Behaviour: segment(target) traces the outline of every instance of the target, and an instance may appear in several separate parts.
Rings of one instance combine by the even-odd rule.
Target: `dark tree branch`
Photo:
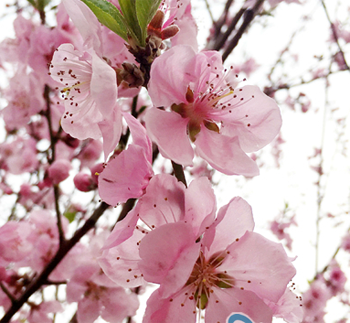
[[[220,33],[216,39],[216,41],[213,47],[214,50],[220,50],[224,45],[227,40],[231,34],[235,29],[238,22],[241,18],[246,10],[246,9],[241,8],[239,11],[232,20],[225,33],[223,34]]]
[[[233,0],[227,0],[225,7],[218,21],[214,24],[215,30],[213,38],[215,40],[221,37],[221,30],[224,25],[225,25],[229,10],[230,7],[233,2]],[[214,48],[208,44],[207,48],[210,49]]]
[[[235,35],[229,43],[222,56],[224,62],[226,59],[237,45],[242,36],[249,26],[259,10],[264,1],[265,0],[257,0],[253,8],[251,9],[247,9],[244,14],[244,19],[242,24]]]

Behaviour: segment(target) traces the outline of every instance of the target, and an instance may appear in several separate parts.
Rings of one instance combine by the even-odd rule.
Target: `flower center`
[[[235,279],[227,274],[225,271],[220,271],[217,269],[223,262],[226,256],[226,252],[220,252],[213,254],[207,261],[204,257],[204,254],[201,252],[194,266],[191,274],[187,282],[186,281],[186,286],[192,285],[194,291],[191,297],[196,300],[196,306],[200,309],[204,309],[208,302],[210,295],[213,291],[212,287],[227,288],[232,288],[235,284]]]

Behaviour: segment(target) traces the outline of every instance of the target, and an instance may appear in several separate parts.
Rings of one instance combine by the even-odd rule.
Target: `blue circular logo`
[[[254,323],[249,317],[243,314],[239,313],[232,313],[228,318],[227,323],[233,323],[237,321],[240,321],[246,323]]]

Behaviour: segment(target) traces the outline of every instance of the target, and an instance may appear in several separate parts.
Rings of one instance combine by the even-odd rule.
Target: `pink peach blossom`
[[[145,280],[160,284],[160,288],[152,295],[148,302],[144,322],[174,322],[178,321],[195,322],[197,307],[199,318],[201,310],[205,309],[205,322],[224,322],[232,312],[242,312],[248,315],[256,322],[271,322],[273,312],[264,302],[264,298],[277,303],[283,294],[289,281],[295,274],[295,270],[281,245],[270,241],[251,231],[253,227],[251,211],[248,204],[240,198],[234,198],[231,202],[219,211],[217,220],[204,233],[200,243],[194,235],[190,224],[181,222],[165,224],[146,235],[140,242],[140,254],[141,260],[139,266]]]
[[[231,72],[223,68],[220,54],[213,51],[201,52],[197,54],[190,46],[181,45],[172,48],[156,59],[152,66],[149,87],[149,94],[155,107],[148,110],[145,117],[146,127],[151,139],[157,144],[162,155],[180,164],[187,166],[191,166],[194,154],[191,142],[195,144],[197,154],[207,161],[212,167],[226,174],[241,174],[247,176],[253,176],[258,174],[258,166],[245,154],[258,150],[270,142],[278,134],[281,124],[281,118],[278,106],[273,100],[265,95],[256,86],[245,86],[241,88],[234,88],[237,82]],[[156,107],[166,107],[160,110]]]

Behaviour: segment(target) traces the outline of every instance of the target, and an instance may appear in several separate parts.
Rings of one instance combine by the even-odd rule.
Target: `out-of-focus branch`
[[[324,157],[323,155],[325,139],[326,128],[327,118],[327,109],[329,105],[328,96],[329,93],[328,88],[329,81],[326,77],[325,82],[325,101],[323,114],[322,129],[320,147],[320,161],[318,167],[319,168],[317,186],[317,206],[316,227],[316,231],[315,254],[316,252],[315,261],[315,272],[318,273],[319,251],[319,240],[320,232],[321,210],[321,205],[324,197],[322,192],[321,181],[323,175],[323,171]]]
[[[210,39],[208,44],[207,45],[207,49],[214,49],[214,45],[211,45],[211,40],[215,41],[221,37],[222,37],[221,30],[223,26],[224,26],[228,15],[229,9],[231,5],[233,2],[233,0],[227,0],[223,12],[217,22],[213,23],[215,29],[213,37]]]
[[[75,313],[69,322],[70,323],[78,323],[77,317],[77,313]]]
[[[339,70],[337,71],[330,71],[325,75],[318,76],[310,79],[308,80],[302,80],[299,82],[291,84],[285,83],[280,84],[276,86],[269,86],[264,88],[264,93],[269,96],[273,96],[275,92],[279,91],[280,90],[288,90],[292,88],[300,86],[309,84],[317,80],[324,79],[328,78],[331,75],[340,73],[345,71]]]
[[[42,286],[47,282],[49,276],[60,262],[66,255],[87,232],[94,227],[97,221],[104,212],[106,210],[109,208],[109,205],[103,202],[101,204],[94,212],[81,228],[76,231],[74,235],[71,239],[64,242],[59,248],[56,254],[47,265],[39,276],[35,277],[31,283],[22,295],[21,297],[14,301],[12,305],[0,321],[0,323],[8,323],[13,316],[22,306],[29,298],[32,295]]]
[[[323,8],[325,12],[327,19],[330,24],[332,32],[333,37],[338,47],[339,51],[339,52],[341,55],[344,63],[346,67],[346,69],[350,71],[350,68],[347,62],[343,51],[341,45],[340,45],[338,36],[337,31],[335,26],[331,20],[329,15],[328,10],[325,4],[324,0],[320,0]]]
[[[213,47],[214,50],[220,50],[224,45],[227,40],[231,34],[235,29],[238,22],[241,18],[247,9],[243,8],[238,11],[238,12],[232,20],[226,31],[222,34],[219,34],[217,38]]]
[[[16,298],[12,295],[1,281],[0,282],[0,286],[1,290],[5,293],[10,300],[11,300],[12,304],[16,302]]]
[[[210,6],[208,2],[208,0],[204,0],[209,14],[212,21],[212,24],[215,26],[216,23],[215,22]]]
[[[241,26],[240,27],[235,35],[229,43],[224,52],[222,56],[223,57],[223,61],[225,61],[230,54],[237,45],[244,32],[245,32],[250,24],[253,20],[260,8],[264,1],[265,0],[257,0],[253,8],[251,9],[247,9],[244,13],[244,19]]]
[[[51,156],[47,156],[50,166],[55,160],[55,148],[57,141],[57,136],[54,135],[52,125],[51,104],[50,95],[50,91],[51,91],[50,87],[46,84],[44,90],[44,96],[46,103],[46,107],[45,116],[47,120],[48,124],[51,145]],[[62,245],[65,241],[61,218],[62,216],[59,207],[59,200],[60,194],[58,185],[54,185],[53,188],[54,193],[55,207],[57,222],[57,229],[58,227],[60,245]]]

